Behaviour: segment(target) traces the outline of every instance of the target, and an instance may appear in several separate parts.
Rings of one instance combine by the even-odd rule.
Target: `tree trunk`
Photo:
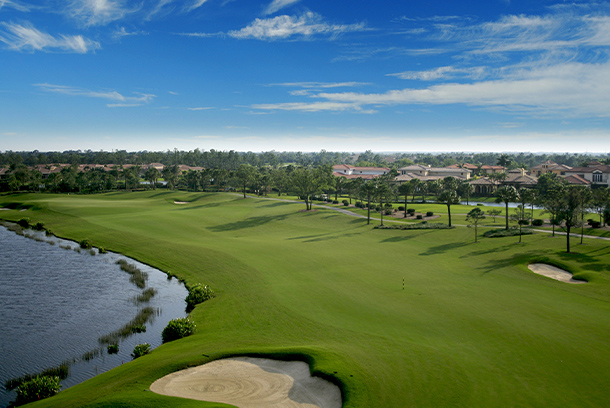
[[[566,233],[567,243],[567,253],[570,253],[570,226],[568,225],[566,225],[567,235]]]
[[[405,193],[404,209],[404,218],[408,217],[407,216],[407,205],[408,195],[406,194]]]
[[[505,202],[505,210],[506,208],[505,215],[505,219],[506,217],[505,224],[505,229],[508,230],[509,228],[509,223],[508,206],[508,202]]]
[[[447,204],[448,210],[449,226],[450,227],[452,226],[451,219],[451,215],[450,206],[451,205]]]

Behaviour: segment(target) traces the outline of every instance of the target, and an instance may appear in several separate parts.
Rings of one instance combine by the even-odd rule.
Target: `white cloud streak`
[[[364,23],[345,25],[332,25],[323,21],[321,16],[312,12],[307,12],[299,17],[284,15],[268,19],[257,19],[252,23],[243,29],[229,32],[228,36],[239,39],[279,40],[297,36],[304,37],[311,37],[317,35],[329,36],[333,37],[347,32],[364,31],[367,29]]]
[[[102,92],[68,86],[48,84],[44,83],[45,84],[33,84],[37,87],[46,92],[63,94],[64,95],[77,96],[106,99],[115,102],[107,105],[109,107],[127,107],[140,106],[152,102],[156,96],[152,94],[145,94],[137,93],[136,96],[125,96],[115,91],[106,91]]]
[[[10,8],[12,8],[18,11],[27,12],[31,11],[30,10],[30,6],[24,4],[18,1],[10,0],[0,0],[0,10],[5,7]]]
[[[122,0],[71,0],[66,6],[65,11],[70,17],[80,22],[85,26],[93,26],[104,25],[122,19],[127,15],[138,11],[138,8],[127,8]]]
[[[9,49],[17,51],[58,51],[80,53],[86,53],[100,48],[100,43],[87,39],[80,35],[62,35],[55,37],[47,33],[42,32],[34,27],[31,23],[25,23],[24,25],[7,23],[0,23],[0,27],[4,29],[0,29],[0,41],[6,44]]]
[[[277,12],[282,9],[299,2],[301,0],[273,0],[267,7],[264,12],[265,15],[268,15],[273,14]]]
[[[191,5],[186,8],[186,11],[192,11],[200,7],[209,0],[195,0]]]

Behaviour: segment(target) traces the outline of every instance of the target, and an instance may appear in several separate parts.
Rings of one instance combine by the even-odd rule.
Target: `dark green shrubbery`
[[[144,344],[140,344],[136,345],[131,355],[133,359],[135,359],[150,353],[150,344],[146,343],[142,343]]]
[[[450,229],[454,228],[447,225],[448,224],[438,223],[429,223],[426,221],[422,221],[424,222],[418,223],[407,224],[384,226],[375,226],[374,229],[391,229],[410,230],[415,229],[413,230],[424,229]]]
[[[334,200],[333,199],[332,204],[339,204],[339,201],[338,200]]]
[[[393,211],[392,209],[385,209],[385,215],[391,215]]]
[[[520,234],[519,229],[515,228],[505,230],[507,229],[497,229],[488,231],[483,234],[485,237],[492,238],[506,237],[524,235],[530,235],[534,233],[531,229],[522,229]]]
[[[407,210],[406,210],[409,215],[413,216],[415,212],[415,209],[411,208],[407,208]]]
[[[418,214],[416,217],[416,219],[420,219],[419,220],[423,219],[423,215],[422,214]]]
[[[167,325],[162,332],[162,339],[164,343],[183,338],[188,336],[194,333],[196,326],[194,322],[187,318],[178,318],[170,321]]]
[[[200,283],[198,283],[188,288],[189,292],[186,298],[187,305],[187,309],[192,310],[197,304],[202,303],[216,296],[214,292],[208,285],[204,285]]]
[[[425,216],[430,217],[434,215],[434,213],[430,211],[425,214],[427,215]]]
[[[93,246],[91,242],[87,239],[83,239],[85,240],[80,241],[79,246],[83,249],[91,249]]]
[[[21,384],[17,389],[17,397],[14,405],[17,406],[22,405],[50,397],[58,393],[61,388],[60,380],[59,376],[36,376],[30,380]]]
[[[109,344],[107,347],[107,353],[110,354],[117,354],[119,350],[119,348],[118,344]]]
[[[349,206],[349,201],[347,200],[342,200],[343,205],[345,206]]]
[[[17,220],[17,224],[23,228],[29,228],[30,226],[30,220],[27,218],[21,218],[18,222]]]
[[[405,207],[403,206],[399,206],[398,209],[398,211],[405,211]]]
[[[540,219],[535,219],[532,221],[532,225],[535,226],[542,226],[544,224],[544,220]]]
[[[33,230],[34,229],[38,231],[40,231],[44,230],[44,223],[40,222],[38,222],[33,226]]]

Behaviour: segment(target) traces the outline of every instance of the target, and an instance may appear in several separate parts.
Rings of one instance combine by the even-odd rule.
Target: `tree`
[[[584,210],[583,202],[585,201],[583,197],[587,194],[585,190],[589,187],[573,186],[568,186],[565,190],[564,194],[558,199],[559,205],[557,216],[558,219],[563,223],[567,238],[567,253],[570,253],[570,235],[571,229],[578,226],[581,221],[581,217]]]
[[[174,163],[173,165],[164,167],[162,173],[163,177],[167,183],[168,189],[174,189],[177,185],[179,181],[182,174],[178,165]]]
[[[243,190],[243,198],[246,198],[246,190],[249,185],[254,181],[256,174],[256,168],[249,164],[241,164],[236,172],[236,176]]]
[[[523,208],[523,212],[526,205],[529,204],[531,205],[530,218],[527,223],[531,223],[533,212],[533,206],[536,200],[535,191],[531,189],[525,188],[520,188],[518,191],[518,199],[520,204]]]
[[[347,186],[347,180],[345,177],[341,176],[334,176],[333,183],[334,181],[333,186],[335,190],[335,200],[338,201],[338,196],[342,194],[343,193],[343,189]]]
[[[522,241],[522,226],[528,224],[531,217],[530,212],[525,210],[525,205],[519,204],[515,209],[513,214],[510,217],[510,219],[518,224],[519,232],[519,243],[523,242]]]
[[[498,158],[496,162],[497,165],[507,168],[512,164],[513,160],[506,154],[501,154]]]
[[[412,198],[412,202],[414,202],[415,198],[415,193],[419,191],[423,183],[422,181],[416,178],[409,180],[409,184],[413,185],[413,189],[412,192],[413,196]]]
[[[599,215],[602,226],[605,226],[604,210],[610,205],[610,189],[604,187],[602,188],[598,188],[592,191],[592,196],[590,208],[597,214]]]
[[[440,184],[442,190],[438,197],[438,201],[446,204],[448,211],[449,226],[452,227],[451,214],[451,204],[459,204],[460,200],[460,197],[457,192],[458,184],[458,180],[450,176],[443,179]]]
[[[469,200],[470,196],[474,193],[474,186],[470,184],[468,180],[464,180],[460,181],[458,186],[457,193],[462,197],[466,199],[466,205],[469,205]]]
[[[367,198],[367,225],[371,224],[370,223],[370,206],[371,198],[374,197],[376,189],[375,183],[370,180],[363,183],[360,189],[361,193]]]
[[[482,219],[485,219],[485,213],[480,208],[476,207],[467,214],[466,221],[471,223],[471,225],[474,225],[475,229],[475,243],[478,242],[478,236],[477,232],[478,224]]]
[[[488,214],[493,217],[493,223],[495,223],[496,215],[497,217],[500,213],[501,215],[501,210],[497,209],[492,209],[488,211]]]
[[[156,184],[158,179],[161,175],[161,173],[157,168],[153,167],[149,167],[146,171],[144,175],[144,178],[154,187],[152,188],[156,190]]]
[[[402,183],[398,188],[398,190],[399,194],[404,195],[404,216],[406,219],[407,215],[407,205],[408,195],[412,193],[415,190],[416,186],[409,182],[407,183]]]
[[[329,178],[329,167],[325,166],[319,166],[318,168],[314,169],[307,167],[297,167],[291,174],[291,185],[297,195],[305,201],[307,211],[308,210],[312,210],[312,205],[311,200],[313,196],[321,192],[327,185]]]
[[[496,192],[497,199],[495,201],[499,203],[504,202],[506,211],[506,230],[510,229],[509,228],[509,212],[508,210],[510,202],[514,202],[518,197],[517,190],[512,186],[501,186]]]
[[[381,209],[380,214],[380,218],[381,222],[380,225],[383,226],[383,217],[385,210],[384,203],[391,201],[394,194],[393,190],[387,181],[383,180],[379,180],[375,185],[375,195],[379,200]]]

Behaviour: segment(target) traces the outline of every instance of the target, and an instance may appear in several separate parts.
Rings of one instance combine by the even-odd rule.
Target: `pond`
[[[15,398],[16,393],[5,388],[5,382],[9,379],[55,367],[65,362],[69,365],[69,376],[61,382],[64,389],[131,360],[131,353],[136,344],[149,343],[153,349],[161,344],[161,331],[172,318],[185,317],[187,288],[175,279],[168,279],[165,273],[115,253],[100,254],[95,250],[82,250],[76,243],[46,236],[43,232],[25,231],[33,237],[28,239],[0,226],[0,299],[2,335],[0,339],[0,353],[2,360],[0,367],[0,407],[4,407]],[[108,354],[105,345],[97,339],[116,331],[128,324],[145,307],[152,312],[151,319],[145,323],[146,332],[132,334],[118,340],[119,350],[118,354]],[[122,270],[116,262],[122,259],[148,276],[144,288],[157,291],[148,301],[135,300],[145,290],[130,282],[130,274]]]

